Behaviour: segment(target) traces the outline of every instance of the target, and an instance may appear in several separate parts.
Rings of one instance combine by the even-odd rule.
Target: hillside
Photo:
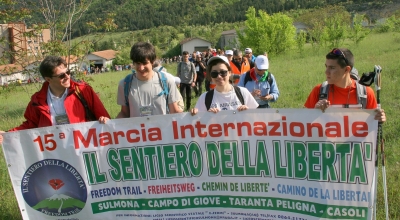
[[[363,12],[368,14],[368,16],[374,20],[389,15],[395,11],[399,7],[386,6],[395,4],[396,2],[400,4],[400,0],[389,1],[359,0],[350,1],[346,0],[289,0],[285,1],[277,0],[248,0],[244,1],[236,0],[221,0],[217,1],[211,0],[198,1],[178,0],[149,0],[145,1],[133,0],[93,0],[93,2],[79,21],[74,26],[72,36],[75,37],[82,36],[90,33],[90,29],[86,23],[92,22],[100,27],[100,22],[112,13],[118,31],[130,31],[147,29],[160,26],[167,26],[206,25],[224,22],[231,23],[245,21],[245,12],[251,5],[257,10],[264,10],[270,14],[278,12],[293,10],[306,9],[336,4],[342,4],[351,12]],[[33,12],[32,17],[28,22],[37,23],[44,22],[42,14]],[[39,0],[18,0],[24,2],[24,4],[32,7],[31,9],[35,10],[35,6]],[[61,0],[57,1],[53,0],[55,5],[64,6],[69,0]]]

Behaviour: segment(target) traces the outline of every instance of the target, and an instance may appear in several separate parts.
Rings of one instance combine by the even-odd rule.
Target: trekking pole
[[[376,205],[377,207],[377,203],[378,177],[378,171],[379,151],[379,145],[381,125],[379,121],[378,124],[378,130],[376,142],[376,147],[375,154],[376,152],[375,165],[375,172],[374,191],[374,201],[373,205],[374,215],[374,220],[377,220],[376,216],[377,212]],[[380,108],[380,69],[381,71],[380,66],[375,65],[374,70],[374,79],[375,87],[377,94],[377,104],[379,110]]]
[[[385,160],[384,144],[383,133],[382,124],[380,121],[378,124],[378,138],[377,142],[380,142],[381,148],[382,171],[384,197],[385,210],[386,220],[390,219],[389,218],[388,208],[387,191],[386,177]],[[375,66],[375,72],[377,72],[378,73],[374,76],[376,77],[375,83],[377,94],[377,101],[378,109],[381,109],[380,100],[380,96],[381,78],[380,74],[382,70],[382,68],[378,65],[379,66]]]

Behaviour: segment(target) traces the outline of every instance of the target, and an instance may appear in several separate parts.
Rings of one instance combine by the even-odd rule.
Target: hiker
[[[183,51],[182,56],[183,60],[177,66],[177,75],[181,80],[180,88],[180,92],[184,100],[186,100],[186,105],[188,111],[190,109],[192,88],[196,86],[197,75],[196,71],[195,64],[189,61],[189,54],[187,51]]]
[[[122,107],[116,118],[140,117],[154,115],[162,115],[170,113],[177,113],[182,112],[177,103],[180,97],[172,76],[157,71],[153,71],[153,64],[156,59],[156,54],[154,46],[152,44],[145,42],[138,42],[133,45],[130,52],[130,58],[133,62],[133,67],[132,74],[130,74],[120,81],[118,86],[117,103]]]
[[[351,51],[346,48],[333,48],[326,56],[325,68],[326,83],[320,84],[314,87],[307,99],[304,105],[307,108],[314,108],[324,110],[331,106],[336,107],[353,108],[376,109],[377,105],[374,92],[372,88],[360,85],[357,81],[351,78],[351,71],[354,65],[354,57]],[[375,119],[381,122],[386,121],[386,117],[383,109],[377,109],[376,111]],[[325,89],[327,85],[326,94],[321,94],[321,87]],[[362,95],[366,97],[366,99],[362,99],[358,92],[363,92]]]
[[[230,66],[232,70],[232,81],[236,86],[239,82],[240,76],[250,70],[250,64],[247,58],[242,56],[242,51],[238,50],[234,50],[233,53],[233,57],[231,61],[230,62]]]
[[[42,85],[41,90],[35,93],[32,97],[25,111],[24,116],[26,120],[19,126],[8,131],[15,131],[56,125],[69,124],[85,122],[97,120],[101,123],[106,123],[110,117],[106,109],[93,89],[88,84],[75,82],[70,77],[70,71],[67,67],[67,63],[63,58],[56,56],[48,56],[40,63],[39,70],[42,76],[45,81]]]
[[[202,86],[205,76],[206,63],[202,60],[202,57],[199,53],[196,57],[196,61],[194,63],[196,71],[197,76],[196,79],[195,86],[193,87],[195,91],[196,95],[196,97],[199,97],[202,93]]]
[[[250,68],[253,68],[254,66],[255,61],[256,57],[253,53],[251,48],[247,48],[245,49],[245,53],[244,57],[246,57],[250,64]]]
[[[216,86],[215,89],[209,91],[202,94],[199,98],[196,104],[195,108],[191,109],[191,114],[194,115],[200,112],[208,111],[216,113],[222,110],[236,110],[241,111],[249,109],[254,109],[258,107],[258,103],[247,89],[242,87],[233,86],[229,81],[232,71],[228,59],[224,56],[216,56],[209,59],[207,64],[206,71],[207,74],[206,77],[213,81]]]
[[[255,60],[255,67],[248,71],[244,74],[242,74],[239,81],[238,86],[244,87],[249,90],[259,104],[258,108],[270,108],[269,102],[274,102],[278,99],[279,95],[279,90],[275,78],[272,73],[268,71],[269,67],[269,62],[267,57],[263,55],[259,55]]]

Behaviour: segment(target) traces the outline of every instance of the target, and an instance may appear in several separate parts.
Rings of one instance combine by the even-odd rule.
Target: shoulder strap
[[[322,83],[320,88],[319,99],[319,100],[328,99],[329,87],[329,85],[327,81],[326,81]]]
[[[360,84],[357,80],[356,82],[357,94],[357,99],[359,104],[361,104],[363,109],[367,108],[366,107],[367,101],[367,91],[365,86]],[[325,82],[322,83],[320,89],[319,100],[326,99],[328,99],[329,89],[329,85],[326,80]]]
[[[243,96],[239,87],[238,86],[234,86],[234,88],[236,95],[243,106],[244,105],[245,105]]]
[[[167,81],[167,77],[166,77],[164,72],[158,71],[157,72],[159,79],[160,84],[162,88],[162,91],[157,95],[160,96],[164,95],[166,100],[166,112],[168,115],[169,111],[168,100],[169,90]]]
[[[211,105],[214,93],[214,89],[211,90],[206,93],[205,100],[205,104],[207,111],[209,110]]]
[[[267,77],[267,80],[271,88],[273,82],[272,79],[271,74],[273,73],[269,73]]]
[[[244,87],[246,85],[248,81],[252,81],[251,77],[250,76],[250,71],[248,71],[244,74],[246,74],[244,80]]]
[[[81,102],[85,109],[85,117],[86,121],[93,121],[97,120],[95,116],[92,111],[90,111],[87,101],[84,98],[80,91],[79,87],[76,84],[75,89],[75,93]]]
[[[125,104],[128,108],[129,110],[129,101],[128,97],[131,86],[131,85],[133,78],[134,70],[132,70],[132,73],[127,75],[124,80],[124,90]]]
[[[357,95],[358,103],[361,104],[363,109],[367,108],[366,107],[367,101],[367,91],[365,86],[360,84],[357,80],[356,82],[357,90]]]

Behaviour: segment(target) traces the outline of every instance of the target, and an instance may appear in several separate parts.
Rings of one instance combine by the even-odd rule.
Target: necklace
[[[347,94],[347,99],[345,104],[343,104],[343,108],[349,108],[349,103],[350,93],[352,85],[352,81],[348,87],[349,87]],[[334,90],[334,85],[332,85],[332,91],[331,89],[332,95],[332,103],[334,103],[334,93],[335,95]]]

